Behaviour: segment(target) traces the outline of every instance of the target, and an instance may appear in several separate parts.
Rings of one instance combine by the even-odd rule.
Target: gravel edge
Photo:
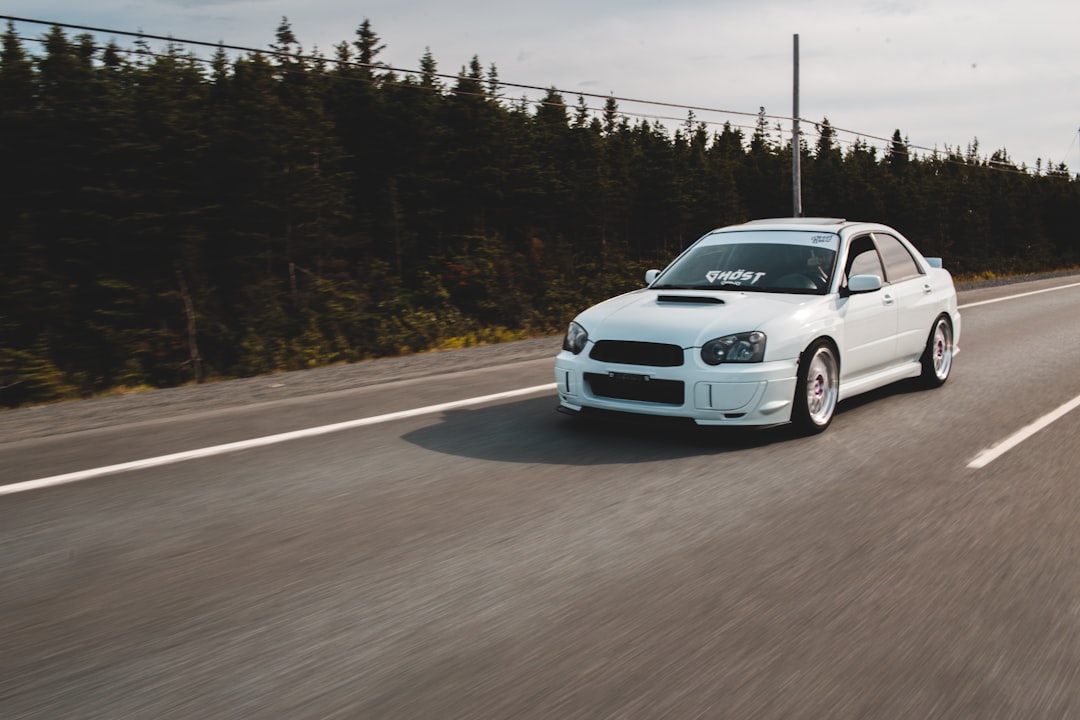
[[[192,385],[20,408],[0,412],[0,444],[158,418],[165,407],[170,415],[177,416],[299,397],[304,397],[380,384],[546,358],[554,358],[561,346],[561,336],[553,336],[499,344],[424,353],[407,356],[375,359],[361,362]]]

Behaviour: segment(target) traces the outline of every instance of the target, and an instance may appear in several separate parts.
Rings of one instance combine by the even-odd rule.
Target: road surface
[[[962,292],[963,336],[951,379],[941,390],[921,391],[904,384],[843,403],[825,435],[800,439],[782,431],[737,431],[654,424],[584,422],[559,415],[551,383],[555,338],[0,414],[0,718],[439,718],[1080,718],[1080,412],[1070,411],[1080,395],[1080,289],[1074,276]]]

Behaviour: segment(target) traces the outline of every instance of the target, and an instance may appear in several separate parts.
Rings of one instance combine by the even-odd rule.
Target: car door
[[[867,234],[853,238],[850,243],[841,281],[841,297],[838,303],[838,311],[844,323],[844,346],[841,350],[841,379],[852,379],[875,372],[894,363],[896,354],[896,336],[899,320],[896,299],[891,287],[886,284],[887,278],[881,258],[871,235]],[[883,287],[877,291],[845,295],[848,278],[857,275],[875,275],[882,279]]]
[[[884,266],[890,290],[894,296],[897,308],[896,363],[916,361],[924,350],[929,331],[934,319],[934,302],[932,284],[905,245],[897,238],[888,233],[874,233],[874,239]]]

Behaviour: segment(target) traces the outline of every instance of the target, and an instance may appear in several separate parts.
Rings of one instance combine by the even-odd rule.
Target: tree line
[[[160,387],[558,332],[577,311],[600,298],[638,286],[647,267],[661,266],[708,229],[750,218],[791,215],[791,143],[776,139],[763,109],[750,133],[730,124],[711,128],[692,117],[673,132],[657,121],[628,119],[613,97],[595,111],[551,88],[540,102],[507,97],[496,68],[474,58],[454,76],[440,74],[429,51],[412,74],[381,65],[382,40],[367,21],[329,57],[305,55],[287,20],[283,20],[268,51],[198,57],[175,43],[155,52],[141,39],[127,48],[53,27],[39,38],[25,41],[8,23],[0,60],[0,403],[12,406],[137,387]],[[981,158],[977,145],[921,156],[913,153],[898,129],[883,153],[861,140],[843,149],[827,119],[818,124],[816,141],[800,146],[805,213],[891,223],[957,273],[1018,273],[1077,265],[1080,252],[1073,223],[1080,209],[1080,184],[1062,164],[1032,173],[1014,166],[1003,149]]]

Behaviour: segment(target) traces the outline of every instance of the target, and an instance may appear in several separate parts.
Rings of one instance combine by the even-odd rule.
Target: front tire
[[[951,369],[953,354],[953,332],[951,324],[947,316],[941,315],[936,320],[929,335],[925,349],[920,361],[922,366],[921,382],[924,386],[930,388],[939,387],[945,383],[949,376]]]
[[[803,434],[815,434],[823,432],[831,423],[839,397],[839,358],[833,346],[825,340],[819,340],[813,344],[803,353],[799,366],[792,415],[792,421],[796,429]]]

